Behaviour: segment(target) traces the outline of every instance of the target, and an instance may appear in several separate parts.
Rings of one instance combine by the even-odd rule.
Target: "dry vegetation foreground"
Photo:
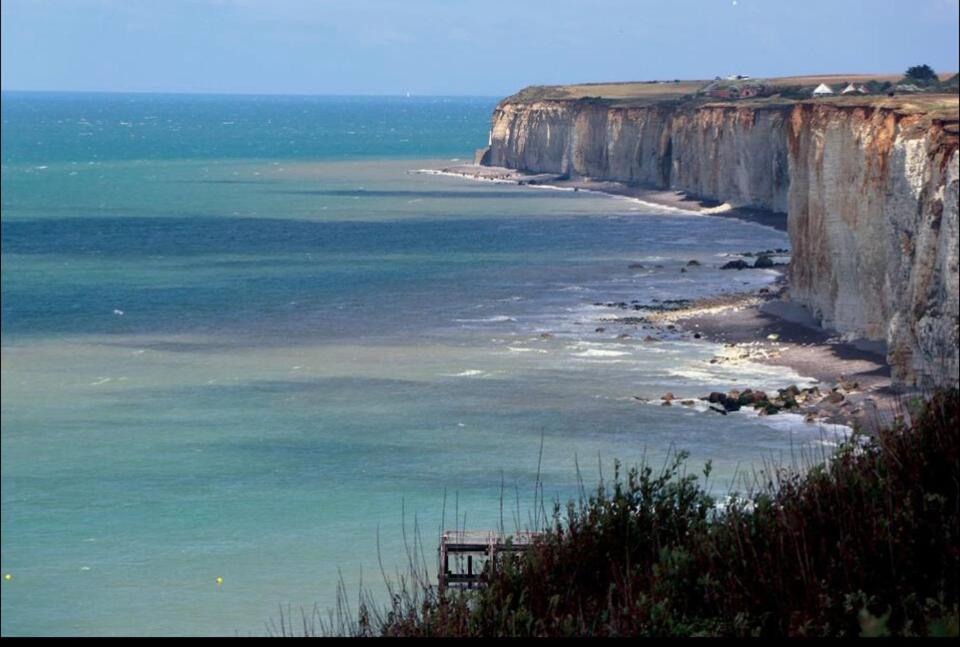
[[[367,599],[356,616],[346,611],[352,605],[345,597],[332,623],[284,625],[282,633],[411,636],[844,636],[957,636],[960,574],[960,391],[953,389],[905,405],[900,420],[874,437],[853,437],[832,457],[824,455],[804,472],[772,466],[755,475],[746,492],[719,500],[708,494],[709,462],[700,473],[687,473],[683,451],[662,469],[640,466],[555,511],[553,521],[532,550],[485,571],[486,586],[476,590],[439,595],[425,568],[394,586],[391,602],[383,609]]]

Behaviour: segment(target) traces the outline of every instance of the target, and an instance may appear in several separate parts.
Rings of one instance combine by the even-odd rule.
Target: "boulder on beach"
[[[762,391],[754,391],[750,389],[746,389],[738,395],[738,401],[742,406],[753,405],[759,402],[767,401],[767,395]]]
[[[742,259],[736,259],[726,263],[719,268],[722,270],[739,270],[746,269],[751,266]]]
[[[756,268],[769,268],[774,266],[774,263],[770,256],[766,255],[760,255],[756,260],[753,267]]]
[[[706,400],[712,404],[717,404],[723,407],[726,412],[738,411],[741,407],[741,406],[737,398],[731,397],[727,394],[720,392],[712,392]]]
[[[836,391],[832,391],[825,396],[821,401],[821,403],[836,404],[843,402],[845,398],[843,394]]]

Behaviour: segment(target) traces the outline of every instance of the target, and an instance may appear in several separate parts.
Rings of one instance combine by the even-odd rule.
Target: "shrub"
[[[934,71],[929,65],[924,64],[922,65],[918,65],[908,68],[905,74],[905,78],[909,79],[915,82],[926,83],[934,82],[938,80],[937,74]]]
[[[871,438],[854,434],[831,457],[802,471],[771,466],[758,473],[747,492],[720,505],[706,490],[710,464],[698,476],[684,472],[686,453],[680,452],[659,471],[644,465],[623,473],[618,466],[611,485],[600,484],[593,495],[555,508],[549,528],[529,552],[503,562],[489,572],[485,588],[442,596],[421,577],[417,586],[393,595],[389,608],[373,614],[369,602],[360,606],[367,623],[344,632],[353,634],[473,636],[859,636],[957,635],[960,513],[960,392],[957,388],[935,394],[907,424],[901,421]]]

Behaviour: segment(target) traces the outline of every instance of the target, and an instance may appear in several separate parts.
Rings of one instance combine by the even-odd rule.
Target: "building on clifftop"
[[[830,87],[823,83],[821,83],[813,90],[812,95],[815,97],[834,95],[834,91]]]

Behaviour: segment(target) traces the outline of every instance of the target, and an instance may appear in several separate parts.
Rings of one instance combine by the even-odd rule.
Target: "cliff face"
[[[673,189],[742,206],[787,212],[793,255],[790,271],[792,299],[809,306],[825,325],[853,337],[885,340],[895,382],[925,386],[958,380],[958,151],[956,128],[891,110],[818,103],[757,107],[731,105],[619,107],[591,101],[557,100],[514,102],[507,100],[495,109],[487,164],[529,171],[555,173]]]
[[[958,370],[958,167],[957,136],[937,124],[919,126],[920,117],[905,117],[889,110],[839,109],[825,105],[806,104],[795,107],[790,121],[790,182],[788,222],[794,252],[790,287],[793,298],[810,306],[829,327],[858,336],[886,340],[890,365],[898,382],[929,386],[956,378]]]
[[[494,112],[489,164],[537,172],[549,172],[679,189],[704,197],[720,197],[736,206],[755,206],[782,212],[787,210],[788,166],[787,124],[790,112],[780,109],[703,108],[695,111],[681,111],[659,106],[640,108],[612,108],[584,101],[548,101],[522,104],[502,103]]]

